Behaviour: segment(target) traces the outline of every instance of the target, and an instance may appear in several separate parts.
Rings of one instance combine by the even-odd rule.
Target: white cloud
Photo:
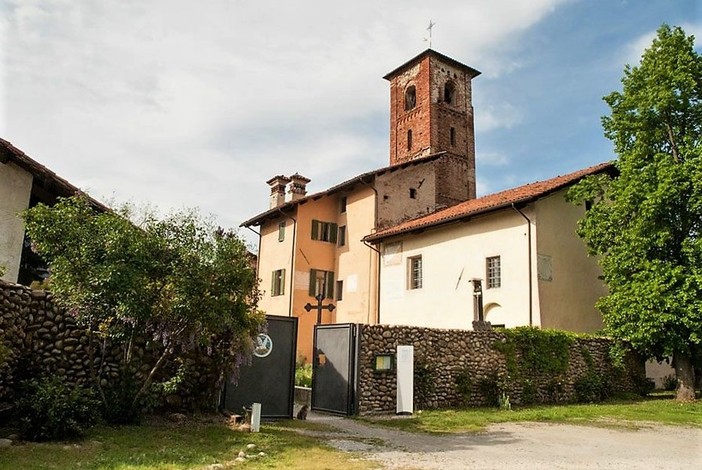
[[[509,165],[510,161],[508,157],[502,154],[495,152],[479,152],[476,156],[478,166],[486,166],[503,167]]]
[[[151,202],[162,207],[201,206],[205,212],[215,212],[222,224],[233,225],[267,207],[266,179],[277,172],[299,171],[313,178],[312,186],[322,189],[354,174],[387,164],[387,84],[379,77],[427,47],[422,40],[429,18],[434,19],[433,48],[497,76],[520,65],[500,52],[519,42],[519,36],[554,10],[563,0],[516,2],[510,0],[446,1],[439,6],[418,1],[361,1],[342,4],[320,0],[297,2],[215,0],[204,3],[177,1],[139,1],[101,2],[66,0],[17,0],[2,7],[0,53],[4,66],[1,135],[75,184],[90,189],[95,196]],[[522,117],[509,103],[494,103],[480,110],[477,125],[480,132],[513,126]]]
[[[650,47],[654,39],[657,35],[657,29],[646,32],[639,36],[624,46],[622,56],[616,59],[632,66],[637,66],[640,62],[644,51]],[[695,47],[698,48],[702,47],[702,23],[684,23],[680,25],[687,35],[695,35]]]
[[[482,103],[480,106],[480,113],[476,116],[475,121],[476,133],[484,133],[499,129],[509,129],[518,124],[522,121],[522,111],[509,103],[503,102],[494,102],[492,103]]]

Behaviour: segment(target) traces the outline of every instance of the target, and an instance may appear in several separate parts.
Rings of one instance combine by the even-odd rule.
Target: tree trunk
[[[690,402],[695,400],[695,387],[694,368],[689,354],[675,353],[673,359],[677,379],[676,398],[677,401],[686,402]]]

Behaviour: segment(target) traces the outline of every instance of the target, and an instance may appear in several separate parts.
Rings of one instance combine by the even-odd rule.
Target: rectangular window
[[[285,237],[285,231],[286,223],[287,222],[283,221],[279,223],[278,228],[278,241],[280,242],[284,241]]]
[[[346,196],[342,196],[340,200],[340,213],[345,213],[347,209],[347,198]]]
[[[311,236],[312,240],[316,240],[328,242],[333,243],[337,243],[337,231],[338,229],[337,224],[329,222],[325,222],[317,220],[312,220],[312,225]]]
[[[340,280],[336,282],[336,300],[339,301],[343,300],[343,282],[344,281]]]
[[[417,189],[413,188],[409,188],[409,197],[412,199],[416,199],[417,197]]]
[[[338,246],[345,246],[346,244],[346,226],[342,226],[338,227]]]
[[[487,288],[499,288],[501,285],[501,263],[500,256],[494,256],[486,258],[486,268]]]
[[[284,268],[279,270],[273,271],[272,276],[271,296],[275,296],[284,295],[285,272]]]
[[[422,258],[423,257],[419,256],[408,258],[408,289],[422,289]]]
[[[311,269],[310,274],[309,295],[316,298],[317,295],[323,294],[324,298],[333,299],[334,283],[334,272],[321,270]]]

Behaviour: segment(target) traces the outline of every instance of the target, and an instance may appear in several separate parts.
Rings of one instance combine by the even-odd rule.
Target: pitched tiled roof
[[[41,182],[45,187],[50,186],[50,192],[60,197],[68,197],[80,194],[84,194],[84,192],[61,177],[48,168],[29,157],[21,150],[16,147],[10,142],[4,139],[0,138],[0,163],[12,162],[32,175],[35,180]],[[88,199],[93,206],[101,210],[109,211],[109,208],[98,201],[88,196]]]
[[[416,218],[366,236],[364,241],[375,242],[392,236],[436,226],[502,209],[516,205],[531,202],[577,182],[585,176],[614,171],[614,166],[610,163],[601,163],[601,164],[580,170],[572,173],[542,181],[536,182],[466,201],[421,217]]]
[[[240,226],[245,227],[249,227],[255,225],[259,225],[267,219],[278,217],[281,211],[285,211],[311,200],[316,200],[336,192],[347,190],[359,183],[368,183],[373,178],[377,176],[411,166],[427,163],[438,159],[446,154],[446,152],[438,152],[438,153],[415,159],[367,172],[352,178],[323,191],[318,192],[293,201],[289,201],[276,207],[259,214],[241,223]]]
[[[464,70],[473,78],[481,74],[481,72],[454,59],[429,48],[394,69],[390,72],[386,74],[383,78],[390,81],[395,75],[404,71],[411,65],[427,56],[431,56],[437,58],[458,68]]]

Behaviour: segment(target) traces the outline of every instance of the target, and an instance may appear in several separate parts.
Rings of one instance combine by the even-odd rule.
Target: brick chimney
[[[269,208],[273,208],[277,207],[281,205],[285,202],[285,190],[286,186],[291,180],[283,175],[275,176],[266,182],[271,188],[271,191],[269,204]]]
[[[289,200],[293,201],[301,198],[306,195],[306,184],[310,182],[311,180],[297,173],[293,174],[289,178],[290,183],[288,192],[290,196]]]

